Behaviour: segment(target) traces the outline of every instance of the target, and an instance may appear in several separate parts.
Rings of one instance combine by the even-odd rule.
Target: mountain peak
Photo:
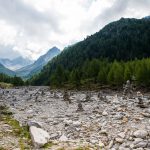
[[[0,59],[0,63],[7,68],[11,70],[15,70],[23,67],[33,63],[33,61],[27,58],[23,58],[22,56],[18,56],[20,57],[16,57],[16,58],[11,60],[7,59]]]
[[[144,19],[150,19],[150,16],[145,16],[147,17],[141,18]]]
[[[56,53],[61,51],[60,50],[60,49],[55,46],[53,47],[50,49],[49,49],[47,53],[56,52]]]
[[[34,74],[40,71],[41,71],[41,70],[43,67],[45,65],[54,57],[58,55],[60,53],[60,49],[59,49],[55,46],[53,47],[47,51],[47,53],[41,56],[32,64],[28,66],[22,68],[18,70],[17,71],[18,74],[16,75],[24,77],[26,76],[26,77]]]
[[[42,62],[43,62],[43,59],[45,63],[46,62],[50,61],[53,57],[57,56],[60,52],[60,48],[59,50],[58,48],[54,46],[53,48],[52,46],[51,50],[50,48],[46,54],[41,56],[38,60]]]
[[[52,49],[61,50],[55,46],[50,49]]]

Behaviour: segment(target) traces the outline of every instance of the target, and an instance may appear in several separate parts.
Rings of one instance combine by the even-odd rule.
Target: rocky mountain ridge
[[[29,65],[26,66],[20,69],[16,70],[16,74],[21,77],[29,78],[31,76],[41,71],[41,70],[44,66],[45,65],[54,57],[58,55],[60,52],[60,50],[56,47],[51,48],[46,54],[45,54],[39,57],[33,64]]]

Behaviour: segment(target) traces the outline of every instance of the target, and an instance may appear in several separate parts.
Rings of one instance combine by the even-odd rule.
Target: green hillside
[[[146,58],[150,57],[150,19],[125,19],[123,18],[118,21],[110,23],[101,30],[93,35],[89,36],[84,40],[64,49],[63,52],[47,64],[41,72],[41,73],[35,76],[30,79],[30,83],[34,85],[41,85],[52,84],[54,80],[61,80],[63,79],[56,79],[56,72],[62,73],[62,71],[65,72],[63,82],[69,82],[71,74],[79,74],[76,77],[83,81],[85,79],[92,79],[87,77],[82,77],[84,71],[87,72],[87,69],[85,70],[82,68],[95,59],[103,61],[102,60],[108,61],[109,67],[115,59],[120,62],[123,61],[128,62],[126,61],[131,61],[135,59],[139,59]],[[96,78],[94,82],[98,82]],[[100,68],[96,69],[99,70]],[[73,73],[71,72],[76,71]],[[62,76],[62,74],[59,75]]]
[[[8,69],[1,64],[0,65],[0,73],[2,73],[6,74],[10,76],[14,76],[15,74],[16,73]]]

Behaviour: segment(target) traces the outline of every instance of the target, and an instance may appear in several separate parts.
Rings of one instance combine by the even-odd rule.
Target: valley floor
[[[41,125],[42,129],[46,130],[50,136],[50,140],[51,144],[47,144],[47,146],[42,149],[61,150],[61,149],[68,150],[86,150],[90,149],[95,150],[137,150],[150,150],[150,105],[149,94],[145,93],[144,105],[145,103],[146,108],[141,108],[137,106],[138,102],[136,98],[129,99],[123,100],[120,93],[105,91],[103,93],[104,99],[98,99],[98,93],[90,90],[91,96],[90,101],[86,101],[86,91],[71,91],[70,94],[71,103],[64,101],[63,96],[63,91],[59,90],[52,91],[47,87],[21,87],[16,89],[10,89],[0,90],[1,94],[0,105],[5,104],[13,114],[13,119],[18,120],[21,126],[27,125],[28,121],[33,121],[37,122]],[[6,135],[1,136],[4,130],[11,131],[11,126],[1,120],[0,121],[0,149],[13,150],[20,150],[20,138],[12,138],[11,133]],[[35,149],[30,145],[30,141],[26,141],[25,144],[26,149]],[[83,111],[77,112],[79,100],[83,107]]]

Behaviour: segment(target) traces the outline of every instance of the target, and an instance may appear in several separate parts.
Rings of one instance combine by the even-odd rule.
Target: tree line
[[[13,84],[15,86],[21,86],[25,84],[23,80],[19,77],[18,78],[17,76],[11,77],[2,73],[0,73],[0,82],[9,83]]]
[[[123,83],[127,80],[131,80],[135,82],[138,86],[149,86],[150,84],[150,58],[147,58],[147,59],[128,61],[129,62],[117,61],[110,62],[106,59],[102,59],[104,60],[99,59],[87,60],[82,67],[78,67],[71,70],[66,69],[60,65],[58,66],[54,72],[50,76],[49,84],[52,86],[61,87],[66,84],[68,85],[72,85],[76,87],[85,86],[83,85],[92,84],[106,85],[115,86],[122,86]]]

